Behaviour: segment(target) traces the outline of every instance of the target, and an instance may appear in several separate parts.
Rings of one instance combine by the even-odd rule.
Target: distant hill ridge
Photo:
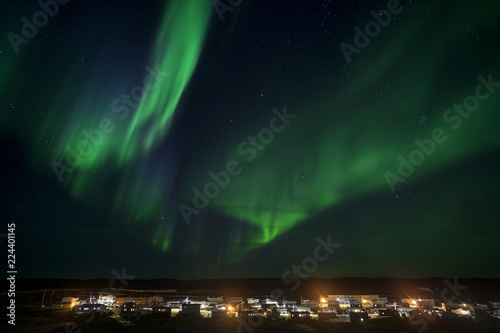
[[[203,280],[153,279],[148,280],[134,279],[126,281],[126,285],[122,286],[124,290],[163,291],[176,290],[178,294],[196,294],[200,296],[230,296],[238,296],[269,295],[275,289],[281,290],[283,294],[292,297],[338,294],[377,294],[391,296],[399,296],[407,294],[415,295],[424,292],[422,288],[428,288],[434,293],[434,297],[439,298],[439,294],[445,289],[451,289],[449,285],[461,285],[461,297],[468,297],[476,299],[500,299],[500,278],[465,278],[461,279],[445,278],[369,278],[347,277],[345,278],[312,278],[296,281],[297,284],[289,282],[285,283],[282,279],[276,278],[211,279]],[[16,289],[20,291],[29,291],[47,289],[86,289],[90,290],[109,289],[111,279],[88,279],[84,280],[70,279],[18,279]],[[115,280],[113,285],[116,289],[121,286],[119,282]],[[295,285],[299,285],[296,290],[292,290]],[[4,284],[4,288],[8,285]]]

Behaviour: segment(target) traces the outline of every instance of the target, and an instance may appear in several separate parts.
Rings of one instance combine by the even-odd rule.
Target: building
[[[242,297],[229,297],[228,304],[235,305],[239,304],[244,303],[244,301]]]
[[[129,300],[130,296],[117,296],[115,300],[115,304],[123,304],[127,302]]]
[[[183,320],[195,320],[202,317],[200,304],[188,304],[184,304],[183,303],[179,312],[177,312],[177,317],[181,318]],[[204,314],[207,318],[211,312],[205,311],[204,310]]]
[[[142,300],[143,299],[126,299],[126,302],[125,300],[124,304],[127,303],[134,303],[138,304],[138,305],[143,303]]]
[[[488,303],[490,308],[494,310],[499,309],[500,309],[500,302],[496,301],[489,301]]]
[[[271,309],[271,313],[268,316],[268,318],[275,320],[279,320],[288,319],[289,315],[288,313],[288,309],[283,307],[274,307]]]
[[[301,305],[306,305],[312,307],[316,307],[318,306],[320,302],[315,300],[303,299],[301,301]]]
[[[159,296],[153,296],[148,298],[147,304],[153,307],[157,306],[155,307],[165,306],[165,301],[163,297]]]
[[[245,309],[247,310],[241,310],[237,311],[236,316],[240,318],[245,318],[257,316],[262,316],[262,314],[256,311],[252,310],[251,310]]]
[[[395,309],[379,309],[378,311],[380,316],[397,317],[399,317],[399,314],[397,310]]]
[[[185,314],[200,314],[200,304],[182,304],[182,313]]]
[[[367,301],[367,300],[362,299],[364,300],[350,300],[349,303],[349,307],[352,308],[360,308],[360,310]]]
[[[153,307],[152,308],[152,315],[157,317],[161,317],[167,319],[169,319],[171,316],[171,309],[170,307],[162,306],[155,306]]]
[[[218,310],[212,309],[211,312],[211,317],[215,319],[222,320],[228,318],[226,310]]]
[[[324,321],[335,320],[337,316],[338,315],[334,312],[325,312],[321,311],[319,312],[318,313],[318,319]]]
[[[73,304],[71,305],[72,307],[78,304],[79,302],[79,298],[69,297],[65,297],[63,298],[62,299],[62,303],[69,303]]]
[[[388,302],[388,301],[387,297],[379,297],[379,299],[377,300],[372,300],[371,302],[371,306],[374,307],[385,307]]]
[[[350,322],[356,324],[363,324],[367,323],[369,318],[368,313],[363,311],[364,312],[350,312],[349,315]]]
[[[476,304],[471,306],[474,312],[475,311],[487,311],[489,310],[489,306],[485,304]]]
[[[102,304],[81,304],[76,307],[76,311],[79,312],[105,312],[106,310],[106,305]]]
[[[412,308],[420,308],[431,309],[435,306],[435,302],[433,298],[428,298],[412,297],[410,298],[403,298],[402,297],[401,302],[404,306]]]
[[[367,308],[377,306],[377,307],[384,306],[387,302],[387,297],[383,297],[378,295],[364,295],[358,294],[354,295],[352,294],[350,295],[328,295],[327,300],[328,304],[334,304],[341,308],[353,307],[360,308]]]
[[[165,302],[167,306],[178,308],[181,308],[182,301],[178,300],[166,300]]]
[[[310,319],[310,312],[306,311],[291,311],[290,314],[290,318],[292,319],[299,320]]]
[[[139,308],[139,303],[134,301],[130,302],[127,302],[123,304],[120,314],[120,316],[124,318],[128,318],[137,316]]]
[[[112,295],[100,295],[97,301],[97,304],[103,304],[107,306],[112,306],[115,304],[116,300],[116,296]]]
[[[224,297],[222,296],[218,296],[220,297],[207,297],[207,301],[209,302],[213,302],[217,304],[220,303],[224,303]]]
[[[460,308],[453,310],[451,310],[451,312],[459,316],[469,316],[471,315],[470,310],[471,309],[467,308],[460,307]]]

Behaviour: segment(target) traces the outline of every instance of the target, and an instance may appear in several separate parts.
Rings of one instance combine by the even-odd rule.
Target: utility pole
[[[44,300],[46,292],[46,289],[44,289],[44,291],[42,299],[41,308],[43,308],[44,304]]]

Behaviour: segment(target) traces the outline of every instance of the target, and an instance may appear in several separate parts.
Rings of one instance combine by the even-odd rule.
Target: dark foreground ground
[[[192,319],[188,320],[177,318],[169,320],[151,317],[146,318],[132,322],[126,322],[111,314],[107,314],[92,316],[87,314],[79,315],[72,312],[55,312],[48,310],[26,310],[18,314],[15,326],[4,324],[0,325],[0,332],[6,332],[70,333],[139,332],[208,332],[212,333],[235,332],[255,333],[268,332],[360,332],[395,333],[424,333],[452,333],[470,332],[485,333],[500,332],[500,321],[490,317],[476,320],[462,318],[442,319],[437,319],[431,322],[424,319],[414,321],[398,318],[382,318],[370,320],[366,325],[356,325],[349,323],[325,322],[314,320],[297,321],[291,320],[280,322],[265,320],[261,322],[252,322],[234,319],[219,320],[211,319]]]

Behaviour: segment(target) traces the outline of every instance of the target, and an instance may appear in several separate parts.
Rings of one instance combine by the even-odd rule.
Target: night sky
[[[318,237],[341,245],[309,275],[320,277],[430,277],[500,277],[499,165],[500,161],[500,4],[496,1],[340,1],[224,1],[217,10],[209,0],[159,1],[62,1],[58,9],[49,4],[45,16],[36,0],[0,3],[1,136],[1,209],[4,237],[9,223],[16,224],[16,253],[18,278],[106,278],[123,267],[138,279],[161,278],[281,277],[290,267],[314,255]],[[30,28],[34,14],[39,27]]]

